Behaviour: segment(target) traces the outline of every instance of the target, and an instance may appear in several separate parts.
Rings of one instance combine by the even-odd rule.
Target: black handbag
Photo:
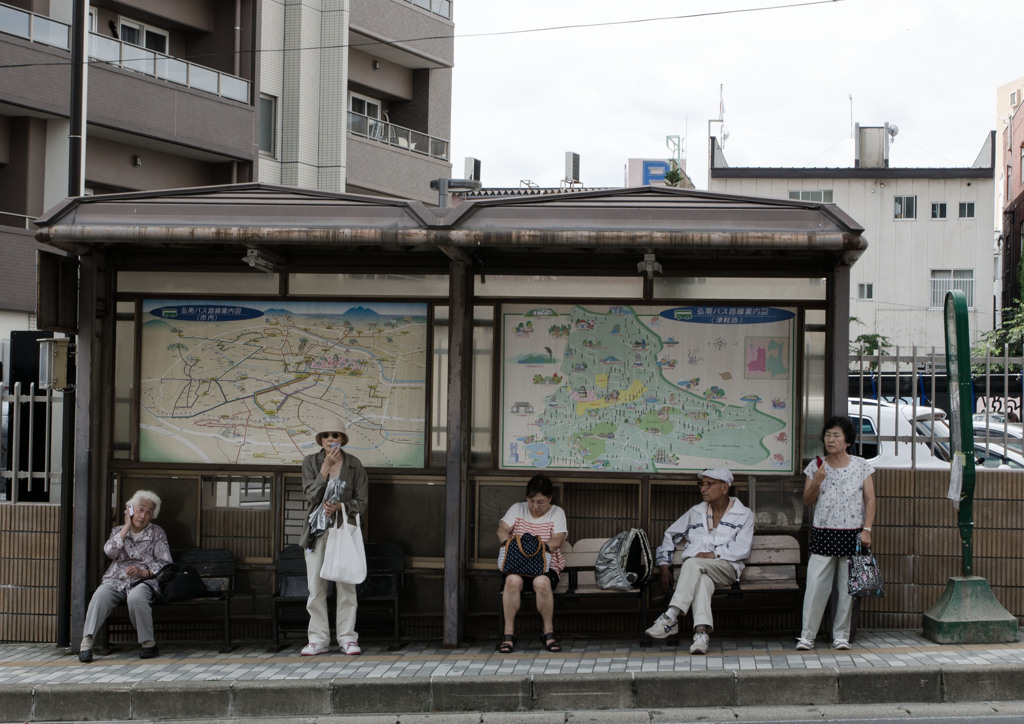
[[[517,574],[527,576],[537,576],[542,575],[548,571],[549,554],[546,544],[530,533],[526,533],[510,537],[499,551],[499,567],[502,572],[508,574]]]
[[[860,540],[858,536],[855,554],[849,558],[848,593],[855,598],[880,598],[884,596],[884,587],[877,561],[868,548],[862,550]]]
[[[155,577],[159,591],[159,598],[161,603],[171,603],[209,596],[210,592],[197,571],[193,566],[181,563],[169,563],[162,568]]]

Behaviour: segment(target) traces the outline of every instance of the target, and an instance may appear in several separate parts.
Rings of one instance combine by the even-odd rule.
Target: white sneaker
[[[839,639],[835,639],[832,644],[832,648],[838,650],[850,650],[850,644],[847,640]]]
[[[814,641],[809,639],[803,638],[797,638],[796,650],[801,651],[806,651],[813,650],[814,646]]]
[[[664,639],[674,635],[678,632],[679,627],[677,621],[669,618],[667,614],[661,614],[651,627],[647,629],[645,633],[653,639]]]
[[[342,650],[346,655],[353,656],[359,655],[362,653],[361,648],[356,641],[349,641],[342,644]]]
[[[315,642],[309,642],[301,651],[301,656],[314,656],[326,653],[329,651],[329,646],[320,644]]]
[[[703,655],[707,653],[709,642],[709,635],[703,631],[694,632],[693,642],[690,648],[690,655]]]

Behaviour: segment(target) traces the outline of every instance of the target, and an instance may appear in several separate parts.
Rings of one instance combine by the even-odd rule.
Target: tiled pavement
[[[833,651],[820,641],[816,650],[797,653],[792,636],[713,636],[708,656],[689,656],[689,640],[643,648],[637,639],[568,636],[562,639],[564,650],[556,655],[543,650],[536,638],[521,639],[514,654],[498,654],[491,640],[448,650],[435,642],[410,642],[392,652],[385,642],[363,641],[363,656],[347,657],[336,651],[316,657],[299,657],[300,642],[270,653],[264,644],[244,644],[223,655],[210,646],[162,644],[160,658],[140,661],[137,647],[129,645],[84,665],[69,651],[42,644],[0,644],[0,721],[43,721],[249,718],[275,716],[311,719],[343,715],[373,715],[405,711],[401,718],[441,712],[514,712],[539,718],[544,712],[661,710],[675,707],[824,706],[910,702],[926,705],[1024,701],[1024,642],[981,645],[937,645],[914,631],[860,631],[851,651]]]
[[[160,658],[139,661],[137,647],[126,646],[105,656],[97,655],[91,665],[80,664],[73,653],[46,644],[0,644],[0,684],[109,683],[315,679],[382,679],[412,677],[455,677],[523,675],[853,668],[864,669],[927,666],[1006,664],[1024,666],[1024,643],[980,645],[937,645],[914,631],[860,631],[851,651],[833,651],[821,640],[812,652],[795,652],[793,638],[780,636],[713,636],[708,656],[690,656],[687,641],[680,640],[678,647],[660,643],[646,649],[636,640],[613,638],[565,637],[561,654],[547,653],[535,639],[520,640],[513,654],[499,655],[490,641],[448,650],[435,643],[411,642],[392,652],[384,642],[364,642],[364,654],[357,657],[343,656],[335,647],[330,653],[316,657],[299,657],[300,642],[271,654],[263,644],[244,644],[223,655],[212,646],[162,644]]]

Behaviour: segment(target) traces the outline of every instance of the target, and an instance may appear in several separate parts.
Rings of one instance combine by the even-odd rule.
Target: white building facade
[[[994,244],[995,162],[995,135],[989,133],[974,164],[963,168],[888,168],[888,126],[875,128],[859,128],[858,158],[853,168],[730,168],[715,137],[710,139],[709,191],[836,204],[864,227],[869,246],[851,272],[850,309],[850,340],[866,334],[881,334],[902,352],[916,346],[921,353],[944,352],[943,301],[947,290],[962,289],[968,300],[972,340],[993,328],[997,306],[998,258]]]

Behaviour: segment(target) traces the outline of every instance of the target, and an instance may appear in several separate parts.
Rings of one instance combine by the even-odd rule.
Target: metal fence
[[[2,452],[0,456],[0,501],[19,502],[26,500],[34,502],[51,502],[52,486],[60,484],[61,472],[61,416],[63,408],[63,394],[51,390],[39,391],[33,383],[26,391],[19,381],[9,391],[5,386],[0,397],[0,408],[2,415]]]

